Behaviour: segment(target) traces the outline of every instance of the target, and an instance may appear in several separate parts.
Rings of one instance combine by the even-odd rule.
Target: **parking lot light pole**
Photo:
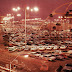
[[[11,61],[10,63],[10,72],[11,72]]]
[[[25,10],[25,49],[26,47],[26,42],[27,44],[26,40],[27,36],[26,38],[26,7]]]
[[[27,36],[26,31],[26,18],[27,10],[29,10],[31,8],[27,7],[25,9],[25,49],[26,47],[27,41],[26,41],[27,39],[26,34]],[[18,8],[13,8],[13,11],[17,11],[20,10],[20,7],[16,7]],[[35,8],[34,6],[34,11],[38,11],[39,10],[36,6]],[[31,10],[32,13],[33,9],[31,9]]]
[[[26,39],[27,41],[26,32],[26,14],[27,10],[29,10],[31,8],[27,7],[25,9],[25,49],[26,47],[27,42]],[[36,6],[35,8],[34,6],[34,11],[38,11],[39,10]],[[31,10],[32,13],[33,9],[31,9]]]
[[[29,10],[29,7],[26,7],[25,10],[25,49],[26,47],[27,42],[26,39],[27,41],[26,32],[26,18],[27,10]]]

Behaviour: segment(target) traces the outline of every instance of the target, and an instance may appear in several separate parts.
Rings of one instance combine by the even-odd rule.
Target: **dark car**
[[[59,60],[64,60],[64,56],[58,55],[55,57]]]
[[[66,64],[63,69],[64,72],[72,72],[72,64]]]

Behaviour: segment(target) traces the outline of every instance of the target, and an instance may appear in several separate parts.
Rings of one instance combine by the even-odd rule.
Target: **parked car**
[[[31,49],[29,48],[25,48],[24,51],[29,51]]]
[[[14,45],[13,47],[9,47],[8,50],[9,52],[13,52],[17,50],[17,49]]]
[[[55,50],[59,49],[60,48],[56,45],[52,48]]]
[[[49,56],[48,59],[48,61],[55,61],[56,59],[56,57],[54,56]]]
[[[45,50],[45,48],[41,46],[39,48],[40,52],[41,51]]]
[[[72,54],[72,50],[70,50],[66,53]]]
[[[28,55],[31,57],[35,57],[36,52],[32,52]]]
[[[43,57],[44,60],[48,60],[48,58],[52,55],[50,54],[44,54]]]
[[[36,58],[40,58],[38,57],[42,54],[36,54],[38,53],[34,54]]]
[[[33,51],[37,51],[37,48],[34,47],[29,50]]]
[[[60,48],[61,49],[63,50],[67,48],[65,45],[61,45]]]
[[[25,49],[23,47],[19,47],[18,46],[17,51],[21,51]]]
[[[53,48],[53,46],[49,46],[45,49],[48,50],[52,50]]]
[[[66,50],[62,50],[64,51],[60,51],[65,54],[65,53],[69,52]]]
[[[63,71],[66,72],[72,72],[72,64],[67,64],[63,67]]]
[[[69,59],[67,58],[69,57],[64,54],[59,54],[65,58],[63,59]]]
[[[58,55],[55,57],[59,60],[64,60],[64,56]]]
[[[70,45],[69,44],[68,49],[72,49],[72,45]]]

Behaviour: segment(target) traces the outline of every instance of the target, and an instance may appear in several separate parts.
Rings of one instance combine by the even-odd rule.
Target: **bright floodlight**
[[[33,9],[30,10],[33,11]]]
[[[12,14],[8,14],[6,15],[10,17],[11,15]]]
[[[59,15],[58,18],[61,18]]]
[[[18,11],[18,9],[14,8],[13,7],[13,11]]]
[[[14,11],[17,9],[13,8],[13,12]]]
[[[29,7],[28,7],[25,9],[29,10]]]
[[[15,11],[18,11],[16,8]]]
[[[17,7],[18,10],[20,10],[20,7]]]
[[[33,9],[36,11],[40,10],[36,7]]]

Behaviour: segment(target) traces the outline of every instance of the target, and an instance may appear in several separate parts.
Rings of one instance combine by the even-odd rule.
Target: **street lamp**
[[[12,8],[12,10],[16,12],[20,10],[20,7],[16,7],[18,8]],[[14,18],[13,19],[13,28],[14,26]],[[19,14],[17,14],[17,16],[22,16]],[[12,15],[14,16],[14,14]]]
[[[16,11],[20,10],[20,7],[16,7],[18,8],[14,8],[11,10]]]
[[[20,10],[20,7],[17,7],[18,10]]]
[[[36,11],[40,10],[36,7],[34,7],[34,10]]]
[[[26,18],[27,10],[30,10],[32,13],[32,11],[36,11],[37,12],[39,10],[38,7],[33,7],[35,8],[31,9],[30,8],[28,5],[25,9],[25,49],[26,47],[26,42],[27,44],[26,39]],[[18,8],[13,8],[13,11],[17,11],[21,9],[20,7],[16,7]],[[23,10],[24,10],[24,9],[23,8]]]
[[[34,9],[31,9],[31,13],[33,10]]]
[[[29,6],[25,9],[29,10],[31,8]]]
[[[34,11],[32,10],[36,11],[40,10],[36,7],[35,6],[33,10],[32,8],[31,10],[30,7],[26,7],[25,10],[25,49],[26,47],[26,42],[27,44],[26,39],[27,39],[26,36],[26,13],[28,9],[29,11],[29,8],[31,12],[32,11]]]

